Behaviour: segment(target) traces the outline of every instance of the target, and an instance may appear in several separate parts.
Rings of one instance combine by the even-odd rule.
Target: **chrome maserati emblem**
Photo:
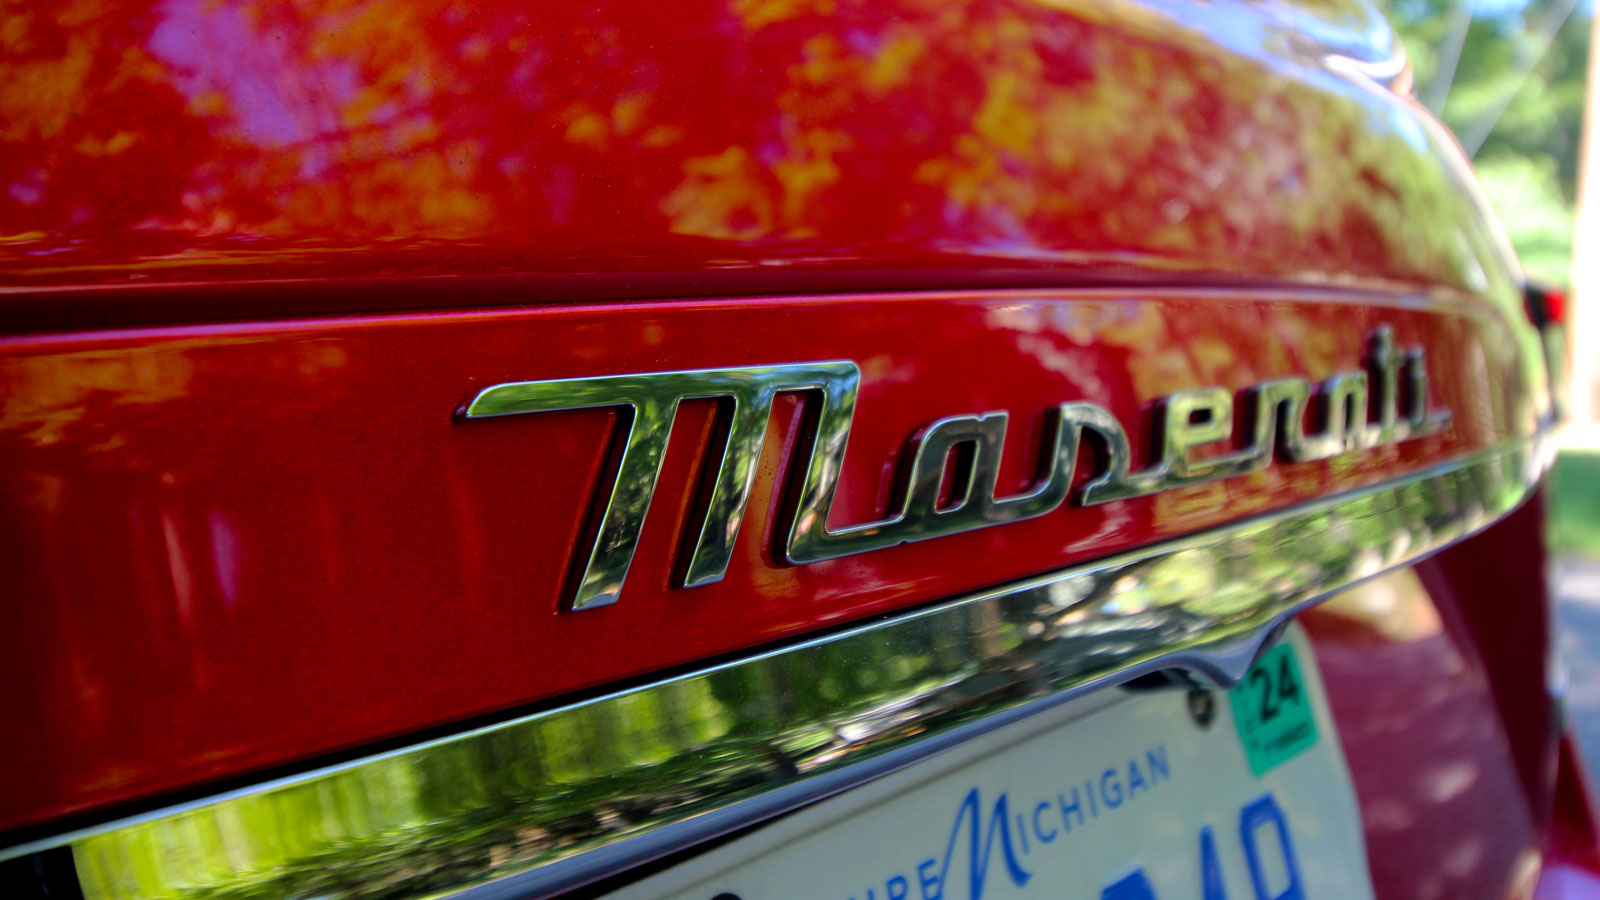
[[[1079,448],[1087,433],[1102,446],[1104,463],[1076,495],[1078,505],[1095,505],[1262,470],[1278,455],[1291,463],[1316,460],[1434,433],[1449,423],[1449,411],[1429,409],[1425,359],[1421,348],[1398,349],[1388,325],[1373,334],[1366,368],[1340,372],[1322,382],[1319,427],[1307,434],[1303,423],[1314,391],[1307,378],[1289,377],[1262,382],[1244,392],[1249,443],[1224,455],[1194,458],[1191,449],[1227,441],[1234,432],[1234,395],[1220,386],[1180,392],[1162,398],[1157,418],[1159,458],[1144,470],[1130,471],[1132,455],[1126,430],[1108,410],[1092,402],[1074,401],[1058,405],[1041,453],[1040,478],[1023,493],[997,497],[997,476],[1009,415],[1002,410],[940,418],[912,436],[912,463],[898,508],[884,519],[833,529],[828,524],[856,405],[861,371],[852,361],[838,361],[618,375],[498,384],[480,391],[459,413],[465,419],[591,408],[628,408],[631,414],[616,477],[569,607],[580,611],[617,602],[648,510],[678,404],[687,399],[726,398],[733,402],[728,437],[683,582],[687,588],[721,581],[726,571],[751,491],[774,398],[780,392],[810,391],[821,395],[817,424],[784,553],[792,564],[805,564],[1049,514],[1069,499]],[[964,447],[971,450],[957,457],[959,496],[939,502],[951,455]]]

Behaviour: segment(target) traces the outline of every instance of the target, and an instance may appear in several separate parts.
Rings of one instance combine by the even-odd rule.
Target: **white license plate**
[[[612,895],[615,900],[1121,900],[1359,900],[1372,897],[1356,798],[1307,640],[1295,625],[1279,650],[1235,694],[1216,693],[1210,725],[1201,725],[1182,690],[1148,692],[1107,691],[1035,716],[774,823]]]

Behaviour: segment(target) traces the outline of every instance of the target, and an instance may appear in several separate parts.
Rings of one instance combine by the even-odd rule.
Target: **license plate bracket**
[[[1355,794],[1305,634],[1296,625],[1257,665],[1274,667],[1224,702],[1218,695],[1204,717],[1180,690],[1104,691],[1047,711],[770,824],[611,895],[618,900],[1053,900],[1081,897],[1101,900],[1371,898],[1371,887]],[[1285,691],[1278,714],[1249,733],[1239,703],[1260,705],[1259,690]],[[1273,752],[1253,756],[1246,744],[1264,734]],[[1294,697],[1277,677],[1286,671],[1293,680]]]

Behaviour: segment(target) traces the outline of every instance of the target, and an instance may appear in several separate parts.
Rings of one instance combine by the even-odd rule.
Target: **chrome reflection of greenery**
[[[1436,470],[1406,482],[1364,491],[808,642],[759,657],[457,736],[84,839],[72,847],[89,898],[419,897],[574,857],[596,848],[821,775],[864,763],[1036,699],[1119,680],[1179,660],[1199,674],[1226,682],[1242,675],[1238,652],[1288,613],[1348,583],[1405,562],[1488,523],[1524,498],[1538,471],[1528,449],[1514,448]]]
[[[556,713],[388,761],[378,767],[345,770],[325,777],[309,790],[284,790],[186,814],[181,825],[156,824],[85,841],[75,851],[89,896],[244,897],[327,896],[401,897],[461,886],[632,831],[635,824],[686,815],[758,792],[856,743],[851,731],[874,737],[913,701],[943,684],[931,674],[934,660],[970,660],[972,650],[932,619],[914,628],[822,647],[804,659],[777,656],[756,665],[725,669],[579,709]],[[983,708],[962,704],[960,719],[983,714]]]

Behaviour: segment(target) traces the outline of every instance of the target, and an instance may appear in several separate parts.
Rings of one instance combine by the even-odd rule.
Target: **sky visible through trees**
[[[1473,157],[1476,170],[1529,275],[1552,283],[1568,283],[1586,82],[1587,57],[1595,0],[1391,0],[1384,9],[1401,35],[1415,71],[1417,98],[1439,113]]]

